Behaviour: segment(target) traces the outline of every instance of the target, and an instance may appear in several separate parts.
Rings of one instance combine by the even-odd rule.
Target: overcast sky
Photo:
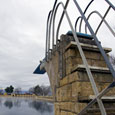
[[[23,89],[29,89],[29,88],[38,84],[41,85],[49,85],[49,81],[47,75],[34,75],[33,72],[36,68],[38,65],[40,60],[44,58],[45,50],[45,35],[47,14],[52,7],[54,0],[0,0],[0,87],[4,88],[10,85],[12,85],[15,87],[20,87]],[[103,34],[99,34],[100,37],[105,39],[103,43],[105,46],[109,44],[108,48],[110,45],[113,49],[113,53],[115,53],[115,50],[114,45],[115,41],[114,38],[112,43],[111,40],[107,40],[108,38],[113,38],[113,36],[109,34],[106,34],[108,30],[103,27],[104,31],[104,36],[101,35]],[[72,2],[68,10],[70,13],[73,20],[72,22],[74,23],[76,18],[77,10],[76,12],[75,6],[71,6],[73,5]],[[110,14],[107,18],[112,28],[115,28],[115,15],[113,15],[112,9]],[[108,6],[107,4],[103,5],[103,3],[98,0],[97,0],[95,5],[91,8],[98,6],[101,10],[101,12],[105,12],[105,10]],[[62,33],[67,31],[70,27],[66,24],[67,27],[66,30],[61,31]],[[85,1],[81,0],[85,3],[81,3],[83,8],[86,6]],[[63,25],[66,25],[63,22],[62,27],[63,29]],[[93,24],[95,25],[94,21]],[[115,4],[114,0],[113,1]]]

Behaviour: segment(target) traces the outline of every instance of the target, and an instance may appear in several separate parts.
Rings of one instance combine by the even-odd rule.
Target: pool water
[[[38,100],[26,98],[12,98],[0,97],[0,115],[54,115],[54,105],[52,103],[40,101]]]

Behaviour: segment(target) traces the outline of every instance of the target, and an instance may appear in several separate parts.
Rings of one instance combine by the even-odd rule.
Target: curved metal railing
[[[89,20],[89,18],[93,15],[91,14],[96,14],[101,18],[108,28],[115,38],[115,33],[108,23],[98,11],[93,11],[88,15],[87,20]],[[102,21],[100,22],[101,24],[100,23],[95,32],[96,35],[102,23]],[[85,24],[85,33],[87,33],[87,28]]]
[[[47,21],[46,34],[46,47],[45,51],[46,49],[45,54],[46,59],[47,61],[47,57],[49,48],[49,41],[48,43],[49,37],[49,23],[52,11],[51,9],[48,15]]]
[[[111,83],[108,87],[101,92],[99,93],[94,80],[90,69],[85,56],[82,49],[76,34],[76,27],[79,20],[80,19],[81,19],[79,28],[79,32],[81,32],[82,21],[86,22],[85,23],[85,30],[87,34],[87,32],[86,25],[89,30],[99,49],[102,55],[103,56],[106,63],[112,74],[114,81],[115,79],[115,72],[107,57],[107,56],[104,51],[101,45],[98,40],[96,35],[103,22],[104,22],[114,36],[115,36],[115,34],[114,32],[105,19],[108,13],[111,8],[114,10],[115,10],[115,8],[113,4],[110,1],[106,0],[105,0],[109,6],[109,7],[103,17],[98,11],[94,11],[89,14],[87,18],[86,19],[85,14],[88,9],[94,0],[90,0],[92,1],[89,3],[84,11],[84,13],[82,10],[76,0],[73,0],[73,1],[76,6],[78,10],[81,15],[81,16],[78,17],[75,24],[75,31],[74,29],[68,14],[67,10],[66,10],[70,0],[67,0],[65,4],[65,5],[61,2],[57,3],[57,0],[55,0],[55,2],[53,8],[49,13],[47,21],[46,34],[46,52],[45,57],[46,55],[46,61],[48,61],[49,57],[49,53],[53,52],[52,51],[51,48],[53,49],[56,44],[58,44],[58,38],[59,32],[64,15],[66,15],[66,17],[72,32],[77,45],[79,51],[84,64],[90,81],[96,98],[89,103],[87,107],[82,110],[79,114],[80,115],[86,111],[87,109],[88,108],[97,101],[102,115],[106,115],[106,112],[102,102],[100,98],[105,94],[113,87],[115,86],[115,82]],[[88,20],[93,13],[99,14],[97,15],[102,19],[97,28],[96,32],[94,32],[91,26],[88,21]],[[55,24],[56,16],[58,9],[60,5],[62,6],[63,10],[63,12],[59,21],[59,22],[56,33],[56,38],[55,35]],[[52,40],[50,35],[51,33],[51,28],[52,30]],[[52,24],[52,29],[51,27]],[[52,45],[51,43],[52,42]]]
[[[82,20],[83,20],[81,16],[79,16],[76,21],[75,24],[75,32],[76,30],[77,24],[79,20],[80,19],[81,19],[79,28],[79,32],[81,32]],[[91,0],[87,6],[84,11],[84,16],[90,6],[93,2],[95,0]]]

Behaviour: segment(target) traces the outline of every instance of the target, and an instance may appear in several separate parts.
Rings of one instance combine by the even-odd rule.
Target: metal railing
[[[95,0],[91,0],[91,2],[89,3],[84,11],[84,13],[76,0],[73,0],[74,3],[76,7],[81,15],[81,16],[78,17],[75,24],[75,30],[73,27],[72,23],[68,14],[67,10],[66,10],[69,4],[70,0],[66,0],[65,6],[62,2],[57,3],[59,2],[56,0],[55,1],[55,2],[52,10],[49,12],[47,21],[46,36],[46,51],[45,55],[46,57],[46,61],[48,61],[49,57],[49,53],[51,53],[53,49],[58,43],[58,38],[59,32],[64,15],[66,16],[67,20],[72,32],[77,45],[79,51],[84,65],[90,81],[95,95],[95,99],[90,102],[87,107],[84,108],[79,114],[79,115],[83,114],[86,110],[96,102],[98,102],[99,107],[102,115],[106,115],[106,111],[102,102],[101,97],[105,94],[111,89],[114,87],[115,87],[115,72],[111,64],[108,59],[106,54],[98,40],[97,36],[96,35],[100,28],[103,22],[104,22],[110,31],[113,35],[115,38],[115,33],[109,25],[105,18],[109,12],[111,10],[109,9],[115,10],[115,6],[108,0],[104,0],[109,6],[107,10],[104,15],[103,17],[98,11],[94,11],[89,14],[87,18],[85,15],[85,14],[87,10],[93,2]],[[87,34],[87,28],[93,37],[102,55],[103,56],[106,63],[113,77],[113,82],[106,88],[101,92],[99,94],[98,88],[97,90],[96,84],[94,80],[93,76],[90,69],[83,51],[78,39],[77,35],[76,34],[76,27],[78,24],[79,19],[81,19],[79,27],[79,32],[81,32],[82,21],[86,22],[85,23],[85,31]],[[101,21],[98,26],[95,32],[93,30],[91,26],[88,21],[88,20],[92,14],[96,13],[101,19]],[[60,18],[56,33],[56,38],[55,35],[55,20],[58,8],[60,7],[58,6],[62,6],[63,10],[63,13],[61,14],[61,18]],[[50,35],[51,33],[51,28],[52,30],[52,40]],[[52,41],[52,45],[51,42],[51,40]]]

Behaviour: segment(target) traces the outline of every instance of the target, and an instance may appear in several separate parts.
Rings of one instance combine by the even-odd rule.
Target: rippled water
[[[37,100],[33,99],[29,99],[28,97],[28,99],[22,98],[4,98],[0,97],[0,115],[54,115],[54,107],[52,103],[44,102]]]

